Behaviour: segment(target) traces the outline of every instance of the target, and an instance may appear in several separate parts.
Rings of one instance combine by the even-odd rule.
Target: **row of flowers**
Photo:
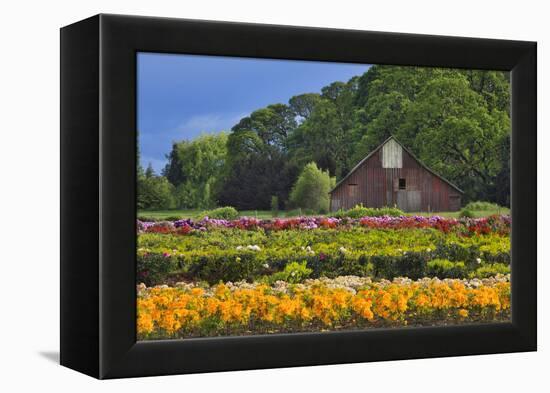
[[[349,275],[370,275],[379,278],[392,278],[398,276],[417,278],[432,274],[442,278],[479,277],[477,270],[483,267],[489,269],[481,272],[483,276],[499,272],[504,274],[510,261],[510,237],[493,233],[486,235],[464,236],[454,233],[446,233],[433,229],[387,230],[367,230],[355,227],[347,231],[333,230],[242,231],[237,229],[230,229],[206,232],[191,236],[185,236],[145,233],[138,235],[137,264],[137,279],[152,285],[170,282],[183,278],[191,280],[203,280],[213,283],[245,279],[251,281],[282,272],[293,262],[305,263],[311,271],[310,277]],[[430,266],[431,262],[438,259],[451,261]]]
[[[143,285],[138,286],[137,315],[138,339],[177,338],[208,336],[348,329],[388,326],[418,326],[451,323],[505,320],[510,319],[510,288],[509,275],[499,276],[484,280],[443,280],[427,278],[415,281],[402,278],[387,281],[373,282],[363,277],[339,277],[335,279],[308,280],[304,283],[293,285],[279,281],[273,286],[245,283],[227,283],[204,288],[191,284],[182,283],[176,287],[161,286],[148,288]]]
[[[138,232],[144,233],[160,233],[187,234],[194,231],[205,231],[216,228],[234,228],[246,230],[254,230],[261,229],[272,231],[295,229],[341,228],[343,229],[358,226],[376,229],[398,229],[421,228],[433,228],[445,232],[456,231],[464,235],[496,233],[509,234],[511,225],[510,216],[502,215],[496,215],[482,218],[463,218],[459,219],[436,216],[427,217],[423,216],[405,216],[393,217],[389,216],[375,217],[365,217],[358,219],[326,217],[301,217],[281,219],[263,220],[249,217],[245,217],[235,220],[211,219],[207,217],[197,221],[190,219],[171,221],[155,222],[137,221]]]

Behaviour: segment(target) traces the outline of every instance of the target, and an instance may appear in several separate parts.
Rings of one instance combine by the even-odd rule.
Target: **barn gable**
[[[402,168],[402,163],[403,151],[402,146],[398,143],[393,138],[388,140],[382,145],[381,160],[383,168]]]
[[[389,137],[354,167],[331,191],[331,210],[348,209],[360,204],[369,207],[396,206],[405,211],[451,211],[460,209],[462,192],[458,187],[434,172],[420,161],[405,147],[393,137]]]

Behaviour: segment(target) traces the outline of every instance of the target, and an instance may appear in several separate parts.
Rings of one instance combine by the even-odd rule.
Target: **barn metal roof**
[[[365,162],[375,153],[385,145],[388,141],[393,139],[398,144],[415,160],[425,169],[432,174],[445,182],[462,194],[464,194],[464,191],[454,184],[442,176],[438,174],[427,166],[420,160],[407,148],[393,136],[390,136],[383,142],[371,152],[349,171],[347,175],[340,180],[333,188],[329,193],[331,193],[335,190],[353,173]]]

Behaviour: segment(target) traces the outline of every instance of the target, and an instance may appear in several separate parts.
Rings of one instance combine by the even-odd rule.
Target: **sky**
[[[150,162],[158,175],[166,163],[166,157],[174,141],[191,140],[201,134],[228,131],[242,118],[256,110],[271,104],[288,102],[291,97],[299,94],[320,92],[321,88],[335,81],[347,81],[352,77],[364,73],[370,65],[338,63],[211,56],[147,53],[138,53],[137,72],[138,124],[141,165],[146,168]]]

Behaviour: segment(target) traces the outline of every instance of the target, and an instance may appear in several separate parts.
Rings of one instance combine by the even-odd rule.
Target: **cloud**
[[[217,133],[223,131],[228,131],[242,118],[248,115],[248,113],[213,113],[194,115],[184,120],[175,127],[158,130],[154,132],[147,132],[141,131],[139,140],[141,155],[141,164],[145,170],[150,161],[157,175],[167,163],[165,156],[170,150],[173,142],[184,140],[192,140],[203,133]]]

